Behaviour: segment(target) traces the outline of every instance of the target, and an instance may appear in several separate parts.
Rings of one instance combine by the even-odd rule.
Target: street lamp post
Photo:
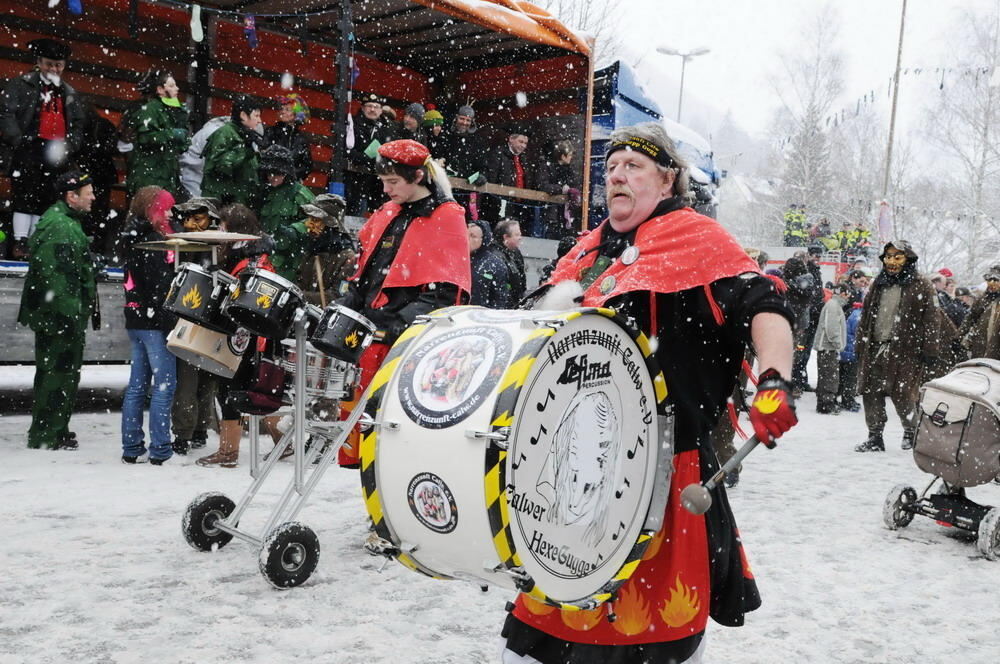
[[[661,46],[656,49],[661,54],[681,57],[682,61],[680,85],[679,89],[678,100],[677,122],[680,123],[681,119],[683,95],[685,71],[687,62],[695,57],[709,53],[711,49],[702,47],[683,52],[673,48]]]

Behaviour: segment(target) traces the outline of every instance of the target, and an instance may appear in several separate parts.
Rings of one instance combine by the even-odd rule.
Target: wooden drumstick
[[[693,514],[704,514],[711,506],[713,502],[710,491],[721,482],[727,473],[731,472],[739,466],[747,455],[758,445],[759,441],[755,435],[747,439],[746,443],[738,450],[736,454],[719,469],[709,480],[702,484],[689,484],[681,493],[681,503],[686,510]]]
[[[317,277],[321,304],[324,309],[327,305],[323,279],[323,273],[319,256],[314,254],[314,265]]]

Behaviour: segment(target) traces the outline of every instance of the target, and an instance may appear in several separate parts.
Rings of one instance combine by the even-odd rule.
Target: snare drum
[[[398,557],[406,566],[436,578],[455,578],[525,590],[538,600],[563,608],[592,608],[607,600],[632,575],[652,535],[661,528],[667,499],[672,446],[667,417],[657,413],[667,389],[643,334],[628,329],[611,309],[579,309],[568,312],[494,311],[473,307],[450,307],[419,320],[398,339],[372,382],[370,404],[377,408],[374,426],[361,443],[362,480],[366,504],[378,535],[399,550]]]
[[[310,336],[310,341],[316,348],[345,362],[357,365],[362,354],[372,342],[376,328],[374,324],[362,315],[346,307],[338,305],[330,305],[325,309],[317,327]]]
[[[306,396],[310,399],[330,399],[339,400],[350,397],[353,393],[357,380],[357,371],[354,366],[335,359],[314,348],[307,341],[304,363]],[[293,391],[295,382],[294,377],[298,371],[296,345],[295,340],[288,339],[281,342],[282,350],[281,366],[290,375],[289,384]]]
[[[238,324],[259,335],[274,339],[282,339],[289,335],[296,310],[303,304],[302,291],[293,283],[273,272],[255,268],[247,268],[240,273],[237,284],[233,287],[222,312]]]
[[[231,286],[236,283],[236,278],[223,271],[211,272],[193,263],[185,263],[180,268],[172,283],[163,304],[163,309],[172,313],[183,319],[217,332],[233,333],[236,329],[236,324],[222,313],[222,308]]]
[[[251,334],[241,327],[232,335],[209,329],[192,322],[180,319],[167,337],[167,348],[176,356],[192,365],[224,378],[231,378],[236,372],[251,341]]]

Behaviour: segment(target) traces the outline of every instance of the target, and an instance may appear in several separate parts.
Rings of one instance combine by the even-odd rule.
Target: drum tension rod
[[[507,450],[510,430],[510,427],[502,427],[494,432],[488,432],[473,430],[466,430],[465,435],[468,438],[474,440],[490,440],[499,448],[503,450]]]

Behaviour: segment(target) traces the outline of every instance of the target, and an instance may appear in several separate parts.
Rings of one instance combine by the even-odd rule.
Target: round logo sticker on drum
[[[457,527],[457,506],[451,491],[441,478],[431,472],[424,472],[413,477],[409,483],[407,490],[407,497],[410,508],[417,520],[432,531],[443,534],[452,532]]]
[[[230,351],[235,355],[243,355],[249,346],[251,337],[250,332],[243,327],[239,327],[232,335],[227,338]]]
[[[399,382],[399,399],[403,410],[412,421],[424,428],[435,429],[447,428],[462,421],[477,410],[499,381],[510,359],[512,346],[510,335],[503,329],[482,326],[457,329],[437,336],[416,349],[402,367]]]

